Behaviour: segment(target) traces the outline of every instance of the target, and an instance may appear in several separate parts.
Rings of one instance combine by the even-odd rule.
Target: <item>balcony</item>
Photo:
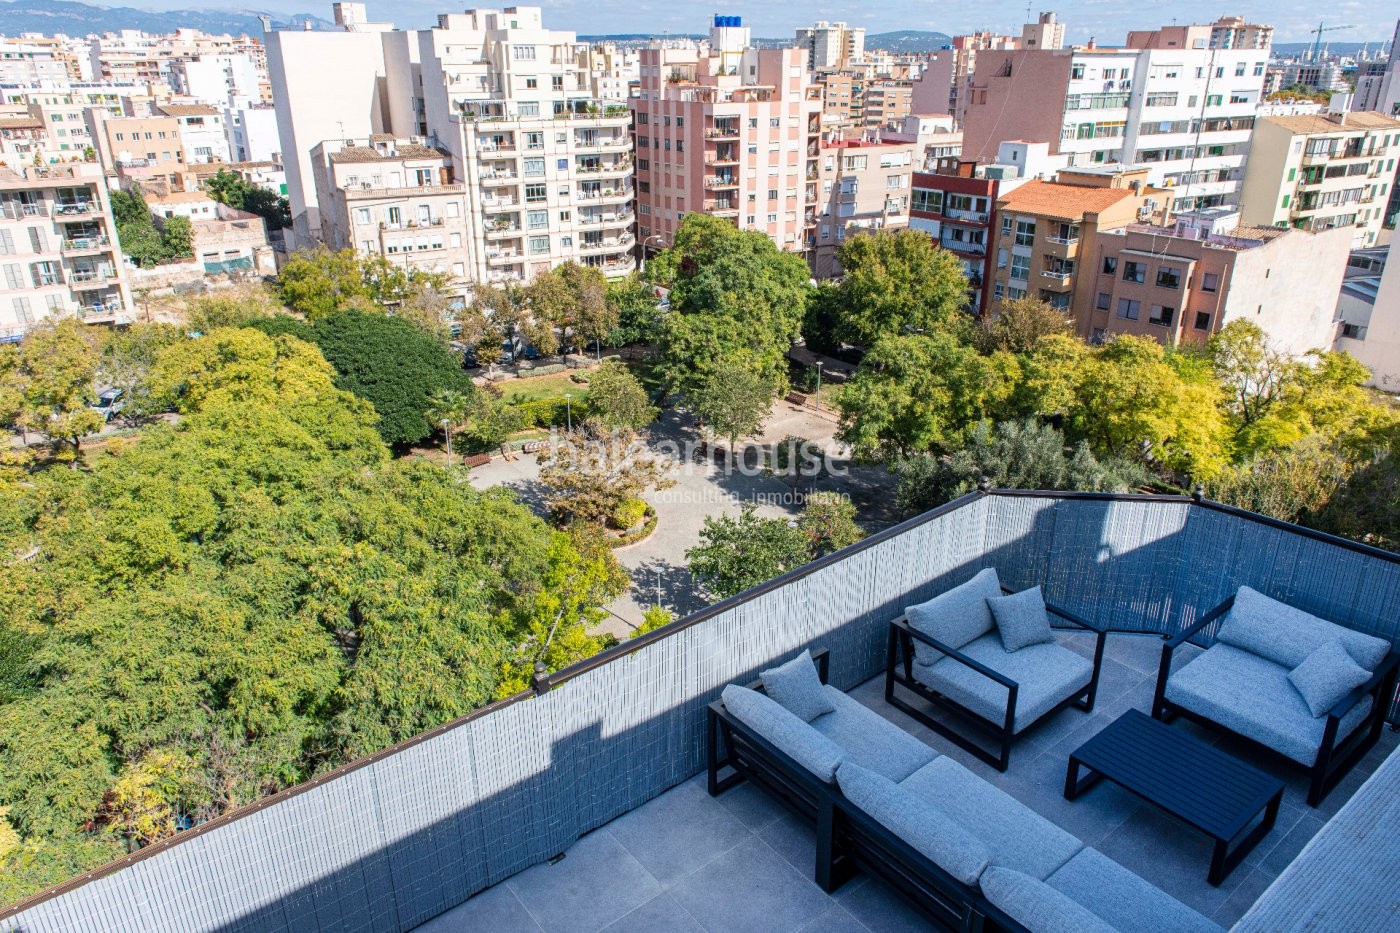
[[[488,249],[486,252],[487,262],[491,265],[516,262],[523,258],[523,253],[517,250],[494,250]]]
[[[95,929],[239,929],[290,916],[329,927],[363,917],[392,917],[391,929],[411,929],[442,915],[429,929],[599,930],[625,917],[641,929],[925,929],[915,904],[874,878],[858,874],[829,895],[813,882],[813,830],[756,787],[744,783],[712,798],[703,784],[707,706],[728,683],[741,683],[812,644],[830,649],[832,685],[1072,835],[1223,926],[1234,923],[1400,743],[1390,730],[1318,809],[1307,806],[1302,770],[1221,735],[1214,746],[1281,778],[1286,786],[1279,820],[1258,848],[1217,887],[1205,882],[1210,842],[1106,781],[1072,802],[1063,798],[1067,755],[1126,710],[1151,704],[1164,634],[1179,634],[1242,584],[1264,587],[1312,611],[1393,640],[1400,635],[1400,558],[1207,501],[1185,497],[992,491],[970,495],[564,670],[540,675],[531,689],[191,831],[179,833],[32,899],[4,922],[34,931],[69,929],[75,915]],[[1041,584],[1048,600],[1110,630],[1095,711],[1064,709],[1018,740],[1009,771],[999,772],[884,703],[882,682],[888,621],[904,607],[927,599],[991,565],[1014,590]],[[1386,905],[1393,895],[1380,872],[1352,878],[1332,872],[1339,895]],[[1395,836],[1378,833],[1349,845],[1390,858]],[[1092,637],[1060,629],[1055,639],[1081,655],[1093,652]],[[520,272],[490,272],[491,281],[519,281]],[[1217,738],[1179,720],[1172,729]],[[1285,873],[1281,888],[1307,881]]]
[[[521,203],[518,198],[510,196],[497,195],[484,196],[481,200],[482,206],[487,209],[496,209],[516,207]]]
[[[704,186],[708,189],[730,189],[739,187],[739,180],[737,176],[706,176],[704,180]]]
[[[595,165],[577,165],[575,169],[576,173],[588,175],[616,176],[621,175],[625,176],[631,173],[632,165],[630,161],[623,160],[614,162]]]
[[[27,218],[48,216],[48,207],[41,203],[22,203],[15,201],[6,201],[0,204],[0,217],[13,220],[18,220]]]
[[[488,226],[485,232],[485,237],[489,240],[502,239],[520,235],[521,231],[521,227],[517,224],[511,224],[509,225],[494,225]]]
[[[72,269],[68,274],[69,283],[82,284],[102,284],[117,279],[115,270],[105,269]]]
[[[945,217],[954,221],[962,221],[977,224],[985,225],[989,219],[989,212],[967,210],[952,208],[947,208],[944,212]]]
[[[68,216],[82,216],[96,211],[97,207],[92,201],[82,200],[83,201],[55,202],[53,212],[55,217]]]
[[[1066,285],[1073,279],[1073,270],[1059,269],[1048,269],[1041,271],[1040,275],[1045,279],[1058,285]]]
[[[626,147],[631,144],[628,136],[619,134],[610,136],[582,137],[575,136],[575,147],[581,149],[605,149]]]
[[[483,172],[479,181],[483,187],[493,187],[517,184],[521,178],[516,172],[503,171],[499,171]]]
[[[717,125],[705,131],[705,138],[712,141],[727,140],[737,140],[740,135],[740,129],[738,124],[717,124]]]
[[[1080,240],[1079,235],[1057,236],[1048,236],[1044,239],[1047,243],[1062,246],[1073,246],[1078,244]]]
[[[110,238],[106,234],[63,239],[60,251],[65,255],[107,251],[110,249]]]
[[[595,225],[615,226],[630,225],[634,219],[634,214],[630,211],[621,211],[623,212],[600,214],[580,214],[578,221],[580,225],[590,226]]]
[[[607,188],[594,191],[580,191],[577,197],[582,200],[625,201],[632,199],[633,191],[629,186],[621,188]]]
[[[624,234],[620,236],[604,238],[596,241],[590,241],[586,239],[579,244],[580,251],[585,252],[615,251],[632,246],[635,239],[629,234]]]

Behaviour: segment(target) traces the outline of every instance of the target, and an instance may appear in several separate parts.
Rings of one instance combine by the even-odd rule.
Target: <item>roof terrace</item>
[[[1063,797],[1067,756],[1129,708],[1150,709],[1163,636],[1184,632],[1243,585],[1395,644],[1400,626],[1400,557],[1212,503],[1184,497],[982,491],[904,523],[753,590],[557,673],[537,673],[534,689],[156,845],[31,899],[0,916],[0,930],[412,930],[802,930],[927,929],[914,903],[875,878],[858,874],[830,895],[812,881],[817,834],[749,781],[712,798],[706,792],[707,707],[727,684],[742,683],[809,646],[829,650],[829,682],[884,719],[1223,927],[1236,922],[1398,744],[1391,730],[1316,808],[1307,805],[1307,772],[1224,734],[1179,721],[1171,726],[1284,780],[1284,798],[1275,826],[1219,887],[1206,883],[1209,839],[1107,781],[1071,802]],[[1010,768],[1003,774],[884,702],[883,677],[890,620],[990,566],[1014,589],[1041,585],[1048,600],[1109,631],[1094,712],[1065,708],[1018,738]],[[1332,879],[1344,894],[1393,887],[1400,863],[1394,835],[1380,841],[1374,872]],[[1095,635],[1062,630],[1055,638],[1080,656],[1093,654]],[[1199,652],[1216,634],[1209,624],[1184,651]]]

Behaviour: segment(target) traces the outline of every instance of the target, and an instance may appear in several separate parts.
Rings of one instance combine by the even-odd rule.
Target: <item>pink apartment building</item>
[[[740,228],[764,231],[782,250],[802,251],[816,219],[809,214],[817,199],[821,101],[820,88],[809,81],[803,49],[760,50],[749,47],[749,32],[735,16],[716,16],[707,55],[692,48],[654,48],[641,51],[641,83],[629,103],[634,119],[638,240],[645,256],[668,245],[686,212],[699,211],[732,218]]]

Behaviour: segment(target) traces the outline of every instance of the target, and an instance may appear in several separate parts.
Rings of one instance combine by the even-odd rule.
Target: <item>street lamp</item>
[[[445,418],[440,421],[445,430],[447,446],[447,466],[450,471],[452,452],[451,442],[450,423],[449,419]]]
[[[662,568],[659,566],[653,569],[656,575],[656,604],[657,608],[661,608],[661,590]]]
[[[823,360],[816,361],[817,377],[816,400],[816,407],[819,413],[821,407],[820,402],[822,367],[825,365]]]
[[[572,433],[571,400],[572,396],[570,392],[565,394],[566,402],[567,432]]]

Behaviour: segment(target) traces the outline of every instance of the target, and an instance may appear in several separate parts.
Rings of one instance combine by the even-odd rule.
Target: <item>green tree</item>
[[[640,497],[649,490],[669,488],[674,482],[669,464],[649,449],[636,433],[628,429],[610,430],[596,423],[589,423],[580,431],[557,438],[538,457],[540,468],[539,483],[546,506],[562,524],[583,523],[603,527],[623,503]]]
[[[652,287],[642,280],[637,274],[633,273],[624,278],[607,281],[606,287],[606,299],[616,315],[617,323],[603,342],[612,347],[619,347],[642,343],[654,343],[659,339],[661,328],[661,316]]]
[[[1020,371],[1016,358],[1004,352],[983,356],[948,333],[883,338],[870,349],[853,379],[835,393],[841,421],[837,437],[860,458],[890,460],[920,452],[953,450],[960,447],[968,431],[983,418],[995,418],[1007,405],[1015,389]]]
[[[812,557],[819,557],[858,542],[864,537],[864,532],[856,521],[856,507],[849,497],[833,492],[811,492],[805,499],[802,513],[798,521],[798,529],[808,537],[809,551]]]
[[[759,374],[736,362],[720,361],[690,396],[689,401],[692,409],[715,435],[728,440],[732,454],[739,436],[754,434],[760,430],[770,411],[776,394],[774,387]]]
[[[478,449],[485,450],[504,447],[511,434],[521,431],[525,425],[524,415],[519,409],[503,400],[498,393],[489,389],[476,394],[476,402],[469,418],[466,434],[474,442]]]
[[[869,347],[888,337],[955,329],[960,331],[966,322],[967,282],[960,262],[952,253],[937,246],[925,232],[902,229],[859,234],[846,240],[837,251],[843,275],[835,290],[839,317],[838,337],[855,345]]]
[[[804,564],[810,559],[810,537],[794,524],[783,519],[758,517],[754,505],[745,505],[737,518],[722,515],[706,517],[697,545],[687,550],[686,556],[691,572],[699,583],[716,599],[728,598]]]
[[[215,200],[236,209],[251,212],[263,218],[269,230],[282,229],[291,226],[289,199],[272,191],[247,182],[242,176],[222,168],[214,176],[206,180],[203,186],[206,193]]]
[[[134,324],[124,329],[114,331],[102,342],[95,381],[100,387],[121,389],[122,416],[127,419],[148,417],[159,412],[160,408],[151,397],[146,381],[158,353],[165,347],[183,338],[180,329],[171,324]]]
[[[1293,368],[1274,401],[1255,420],[1241,428],[1236,437],[1237,448],[1247,454],[1288,447],[1315,432],[1336,445],[1352,459],[1367,460],[1388,445],[1389,434],[1400,422],[1400,409],[1380,402],[1375,394],[1363,387],[1370,377],[1369,371],[1351,355],[1340,351],[1313,351]]]
[[[189,258],[193,256],[194,234],[192,223],[187,217],[175,216],[164,219],[160,237],[162,258],[167,259]]]
[[[1206,485],[1206,494],[1212,499],[1285,521],[1314,525],[1332,497],[1346,481],[1351,471],[1350,465],[1319,437],[1311,436],[1290,447],[1264,453],[1241,465],[1228,467]]]
[[[660,628],[675,620],[674,613],[658,605],[649,606],[644,612],[642,623],[628,636],[634,638]]]
[[[15,424],[24,431],[41,433],[53,440],[70,444],[75,457],[80,451],[82,438],[101,429],[104,417],[89,406],[97,399],[94,387],[98,362],[95,336],[73,318],[45,322],[31,329],[19,345],[6,345],[0,352],[0,403],[6,410],[0,412],[0,418]]]
[[[1029,354],[1035,352],[1045,338],[1073,334],[1073,320],[1066,313],[1037,298],[1027,296],[1017,299],[1003,299],[998,303],[994,312],[982,320],[978,334],[978,346],[986,353],[1002,351],[1018,354]]]
[[[188,298],[184,308],[187,333],[202,334],[224,327],[241,327],[259,319],[285,315],[285,311],[266,286],[259,284],[238,286]]]
[[[594,416],[609,428],[623,428],[640,429],[657,417],[657,409],[651,405],[645,389],[635,375],[620,361],[612,360],[603,363],[589,378],[589,406]]]
[[[277,280],[278,296],[283,303],[314,321],[370,299],[369,288],[365,281],[361,263],[352,248],[333,252],[319,248],[294,252],[282,267]]]
[[[1251,321],[1237,319],[1227,324],[1209,339],[1208,349],[1215,372],[1226,393],[1225,405],[1241,427],[1248,427],[1264,417],[1295,379],[1296,365],[1285,354],[1270,345],[1266,333]]]

